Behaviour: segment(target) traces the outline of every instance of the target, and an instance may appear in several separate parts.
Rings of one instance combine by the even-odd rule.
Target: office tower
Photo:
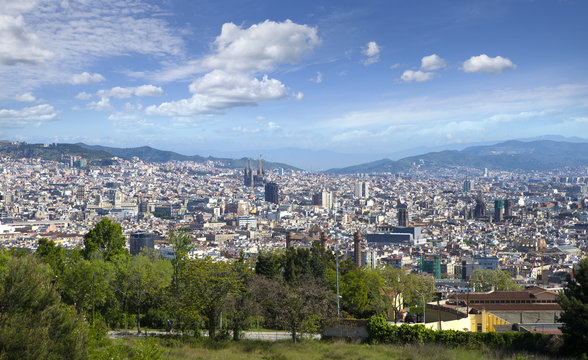
[[[503,220],[504,208],[503,200],[499,199],[496,199],[494,203],[494,221],[499,222]]]
[[[369,197],[369,183],[365,181],[359,181],[355,183],[355,196],[359,198],[365,198]]]
[[[279,203],[279,187],[276,183],[272,182],[270,182],[265,185],[265,201],[277,204]]]
[[[333,208],[335,200],[334,193],[325,189],[324,189],[319,193],[313,194],[313,205],[315,205],[320,206],[324,208],[329,209]]]
[[[354,260],[358,268],[362,266],[361,259],[361,236],[360,232],[355,232],[354,235]]]
[[[153,237],[150,233],[144,232],[139,231],[131,234],[129,239],[130,247],[130,251],[131,255],[136,255],[140,253],[144,249],[154,249],[154,241]]]
[[[398,201],[397,210],[397,214],[398,226],[401,227],[407,227],[408,225],[408,209],[406,204],[403,204]]]
[[[472,185],[471,180],[466,179],[464,182],[463,187],[463,192],[467,194],[469,192],[472,190]]]
[[[512,200],[508,199],[505,199],[504,202],[504,215],[510,217],[514,216],[513,215],[513,204]]]
[[[76,192],[76,196],[79,202],[84,202],[87,200],[86,195],[86,187],[85,185],[81,185],[77,187]]]

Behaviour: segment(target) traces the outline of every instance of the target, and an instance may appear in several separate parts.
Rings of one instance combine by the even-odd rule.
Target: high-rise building
[[[277,204],[279,203],[279,186],[274,182],[270,182],[265,185],[265,201]]]
[[[333,208],[335,200],[334,193],[325,189],[324,189],[319,193],[313,194],[313,205],[315,205],[320,206],[324,208],[329,209]]]
[[[398,226],[401,227],[407,227],[408,225],[408,210],[407,205],[402,203],[398,200],[397,210],[397,214]]]
[[[503,220],[504,209],[504,205],[503,200],[499,199],[496,199],[494,203],[494,221],[499,222]]]
[[[512,217],[513,215],[513,204],[512,200],[508,199],[505,199],[504,202],[504,215],[508,217]]]
[[[359,181],[355,183],[355,196],[359,198],[368,198],[369,196],[369,183],[365,181]]]
[[[131,234],[129,239],[130,251],[131,255],[136,255],[140,253],[144,249],[154,249],[154,239],[152,234],[145,232],[140,231]]]
[[[466,193],[470,192],[472,189],[472,185],[471,180],[466,179],[464,182],[463,187],[463,192]]]

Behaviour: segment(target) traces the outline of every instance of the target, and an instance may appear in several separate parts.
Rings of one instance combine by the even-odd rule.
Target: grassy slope
[[[298,359],[302,360],[335,359],[347,360],[360,359],[412,359],[416,360],[431,359],[513,359],[526,358],[521,354],[503,354],[491,353],[478,350],[454,349],[436,345],[407,345],[403,346],[393,345],[378,345],[356,344],[341,342],[306,341],[296,344],[287,341],[269,342],[244,340],[237,343],[233,342],[210,342],[203,340],[198,340],[190,344],[171,339],[158,339],[159,344],[164,345],[162,359],[210,359],[214,360],[251,359],[268,359],[283,360]],[[125,339],[126,345],[131,347],[135,339]],[[536,355],[533,359],[541,359]]]

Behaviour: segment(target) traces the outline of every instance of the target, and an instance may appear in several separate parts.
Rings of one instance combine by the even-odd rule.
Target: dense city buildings
[[[588,246],[588,178],[585,168],[526,173],[490,170],[463,168],[423,171],[416,168],[409,173],[341,175],[295,171],[252,169],[251,163],[244,169],[228,169],[211,161],[206,163],[184,162],[151,163],[135,159],[128,160],[118,159],[108,166],[72,166],[72,162],[2,158],[0,177],[0,242],[2,247],[18,247],[35,250],[38,239],[45,237],[67,248],[83,245],[83,235],[102,218],[107,217],[121,225],[131,253],[136,253],[145,248],[153,248],[165,257],[174,256],[167,238],[171,229],[188,229],[194,245],[189,256],[226,260],[242,255],[254,260],[260,251],[291,247],[310,247],[317,241],[332,251],[337,243],[340,254],[368,267],[390,264],[410,272],[428,274],[437,280],[440,291],[456,291],[465,287],[475,269],[502,269],[520,284],[557,288],[578,260],[584,256]]]

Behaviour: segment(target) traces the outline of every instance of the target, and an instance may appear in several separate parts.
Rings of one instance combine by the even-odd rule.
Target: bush
[[[525,351],[533,353],[556,354],[561,346],[561,339],[553,335],[549,336],[543,334],[522,332],[501,334],[494,332],[481,333],[452,330],[431,330],[422,325],[412,325],[403,324],[399,326],[388,324],[384,317],[374,316],[367,321],[367,329],[369,336],[369,341],[373,343],[397,343],[401,344],[408,343],[416,344],[429,343],[435,343],[450,347],[464,347],[474,349],[482,349],[486,348],[496,350],[517,351]]]

